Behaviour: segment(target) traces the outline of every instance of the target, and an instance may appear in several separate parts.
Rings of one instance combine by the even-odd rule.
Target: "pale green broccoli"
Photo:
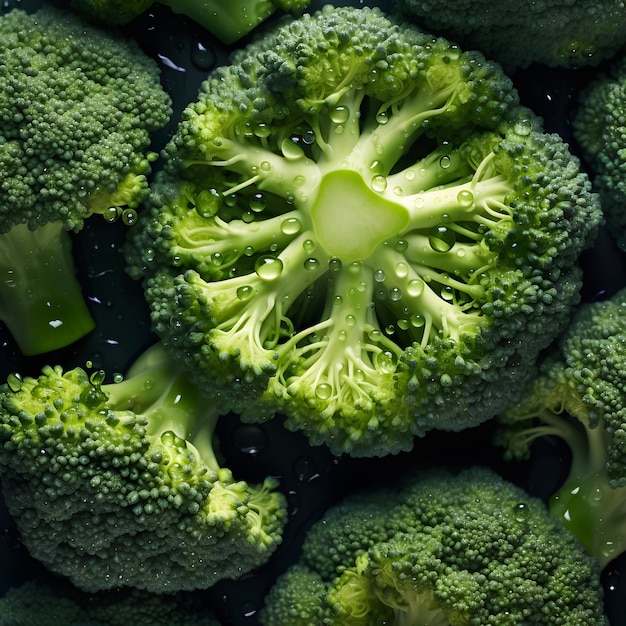
[[[581,93],[572,126],[573,132],[592,175],[593,181],[600,195],[602,206],[610,232],[622,250],[626,249],[626,131],[624,124],[624,117],[626,113],[626,56],[622,56],[608,65],[604,71],[597,74]]]
[[[241,39],[278,11],[299,14],[310,4],[310,0],[70,0],[73,8],[108,24],[127,24],[155,4],[168,6],[173,12],[187,16],[218,38],[222,43],[231,44]]]
[[[536,356],[563,329],[582,282],[577,257],[593,238],[601,213],[587,177],[560,137],[544,133],[536,116],[518,104],[518,94],[498,65],[407,25],[393,22],[377,9],[329,8],[279,26],[237,54],[232,64],[218,69],[204,82],[196,101],[188,106],[162,157],[163,169],[154,183],[148,207],[129,232],[127,254],[131,276],[143,279],[155,332],[193,379],[220,395],[222,406],[243,414],[244,420],[264,420],[277,412],[285,415],[287,428],[304,431],[311,443],[356,456],[384,455],[411,448],[415,436],[433,429],[460,430],[489,419],[515,398],[534,371]]]
[[[399,13],[426,28],[450,38],[469,48],[479,49],[487,56],[500,62],[508,72],[537,63],[553,67],[576,68],[596,65],[616,54],[626,43],[626,6],[622,0],[492,0],[450,0],[445,3],[434,0],[396,0],[395,6]]]
[[[550,516],[544,504],[487,468],[476,467],[456,473],[431,469],[419,474],[412,474],[393,487],[380,486],[351,495],[333,507],[307,532],[299,559],[275,583],[266,598],[259,620],[263,626],[371,626],[379,623],[391,626],[518,626],[525,623],[535,626],[609,626],[603,611],[603,595],[597,561],[588,556],[572,534]]]
[[[5,626],[220,626],[218,619],[202,600],[187,594],[169,595],[157,595],[134,589],[128,589],[86,594],[60,580],[44,578],[37,578],[10,589],[0,599],[0,623]]]
[[[626,290],[622,290],[606,300],[586,304],[578,310],[571,324],[542,364],[539,376],[523,399],[500,418],[499,442],[510,458],[526,458],[530,456],[532,443],[540,437],[559,437],[571,451],[571,465],[565,482],[557,488],[550,501],[550,510],[579,540],[603,567],[626,550]]]
[[[64,372],[60,366],[46,366],[38,378],[12,375],[0,389],[0,482],[8,509],[30,554],[52,571],[64,575],[85,592],[130,586],[161,594],[207,587],[222,579],[237,578],[267,561],[280,542],[286,518],[286,503],[275,478],[269,476],[257,487],[238,480],[218,461],[213,434],[218,414],[216,404],[204,396],[171,361],[158,343],[142,355],[130,369],[125,380],[103,383],[103,371],[88,372],[80,367]]]
[[[161,86],[158,66],[135,44],[105,31],[97,30],[70,13],[47,6],[32,14],[15,9],[0,17],[0,321],[5,323],[23,354],[39,354],[67,346],[93,329],[94,323],[77,280],[68,231],[79,231],[88,217],[99,213],[111,220],[122,214],[133,218],[135,209],[148,196],[148,175],[155,154],[150,151],[152,133],[166,124],[171,114],[170,98]]]

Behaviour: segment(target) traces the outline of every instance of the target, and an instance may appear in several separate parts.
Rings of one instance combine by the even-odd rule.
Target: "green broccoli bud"
[[[263,626],[286,626],[315,623],[337,626],[368,626],[372,624],[448,626],[468,626],[472,624],[515,626],[523,623],[547,625],[608,625],[603,609],[599,567],[567,529],[550,515],[544,503],[501,477],[492,470],[478,466],[458,472],[434,469],[405,476],[392,488],[382,485],[352,494],[329,509],[305,536],[300,557],[272,586],[259,617]],[[298,622],[297,614],[311,616],[310,622]]]
[[[330,8],[280,26],[235,55],[233,64],[214,71],[201,87],[197,101],[189,105],[164,154],[164,169],[156,179],[149,205],[130,234],[127,250],[131,276],[143,279],[156,333],[193,378],[220,394],[246,420],[263,420],[277,412],[285,415],[287,428],[304,431],[313,445],[326,444],[337,454],[374,457],[411,448],[414,438],[434,429],[459,430],[487,420],[512,401],[532,375],[537,356],[565,326],[581,285],[577,257],[594,237],[601,213],[586,176],[559,136],[543,133],[537,117],[520,106],[514,87],[498,66],[451,43],[390,20],[376,9]]]
[[[148,196],[148,176],[155,155],[149,151],[151,133],[165,125],[171,113],[170,100],[160,84],[158,66],[133,43],[94,28],[72,14],[48,6],[30,14],[16,9],[0,16],[0,224],[0,316],[25,354],[45,353],[69,345],[93,329],[94,323],[77,282],[67,231],[80,231],[85,220],[97,212],[110,221],[120,216],[131,221],[138,206]]]
[[[626,550],[626,410],[624,403],[626,379],[624,366],[626,334],[626,291],[622,290],[606,300],[585,304],[576,313],[570,325],[543,363],[534,384],[520,401],[501,417],[497,440],[505,449],[507,458],[524,459],[530,456],[533,442],[541,437],[557,437],[563,441],[571,453],[571,463],[564,483],[558,486],[550,501],[550,510],[579,540],[603,567]]]
[[[274,478],[269,476],[258,486],[234,479],[232,472],[218,462],[213,433],[218,417],[218,406],[194,387],[166,355],[158,343],[137,360],[123,381],[104,383],[104,372],[46,366],[38,378],[11,375],[0,391],[0,478],[6,502],[29,553],[53,571],[68,577],[77,587],[89,592],[130,586],[160,594],[207,587],[224,578],[237,578],[267,561],[280,542],[286,517],[286,504]]]

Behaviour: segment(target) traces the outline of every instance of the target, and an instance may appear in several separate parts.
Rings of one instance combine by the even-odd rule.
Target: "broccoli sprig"
[[[155,181],[149,207],[131,232],[127,248],[131,275],[143,279],[156,333],[193,378],[212,389],[247,420],[258,420],[282,412],[288,428],[303,430],[314,444],[327,444],[336,454],[382,455],[410,448],[414,437],[434,428],[460,430],[490,418],[513,398],[532,373],[536,356],[565,325],[581,284],[577,256],[593,237],[601,214],[587,178],[559,136],[544,134],[535,115],[519,106],[517,93],[498,65],[404,24],[394,23],[376,9],[329,8],[278,27],[235,55],[232,65],[218,69],[205,81],[164,152],[164,170]]]
[[[143,590],[128,589],[85,594],[60,579],[40,577],[11,588],[0,599],[0,622],[5,626],[127,626],[131,624],[135,626],[219,626],[220,622],[211,610],[199,599],[186,594],[166,595],[150,594]]]
[[[188,17],[217,37],[222,43],[231,44],[242,38],[278,11],[296,14],[301,12],[310,4],[310,0],[233,0],[226,2],[222,0],[71,0],[71,6],[108,24],[125,24],[136,18],[154,4],[167,6],[174,12]]]
[[[336,626],[368,626],[372,624],[448,626],[533,624],[539,626],[563,624],[585,626],[609,624],[604,616],[598,564],[563,526],[550,516],[545,505],[487,468],[475,467],[458,473],[434,469],[402,478],[395,487],[381,486],[353,494],[327,511],[308,531],[298,561],[280,577],[267,596],[259,619],[264,626],[299,626],[307,624],[326,624]]]
[[[0,214],[0,318],[8,327],[23,354],[45,353],[71,344],[95,326],[76,279],[68,231],[78,232],[91,215],[100,214],[110,221],[122,215],[131,220],[137,207],[148,195],[147,175],[155,155],[149,150],[152,133],[167,122],[171,113],[170,99],[161,86],[158,66],[133,43],[92,27],[75,16],[58,8],[45,7],[32,14],[14,9],[0,18]]]
[[[597,74],[581,93],[572,126],[574,135],[593,176],[593,182],[599,193],[609,230],[622,250],[626,249],[626,177],[624,173],[626,166],[626,132],[623,122],[626,109],[626,56],[622,56],[613,61],[604,72]]]
[[[12,376],[0,390],[0,479],[7,506],[30,553],[51,570],[69,577],[82,590],[93,591],[128,586],[159,593],[205,588],[222,579],[238,577],[265,562],[280,542],[285,518],[285,498],[276,490],[277,481],[270,477],[257,487],[235,479],[231,471],[220,465],[215,454],[213,433],[218,413],[217,406],[186,379],[165,354],[159,343],[141,355],[122,382],[103,383],[104,372],[46,366],[38,378]]]
[[[524,459],[530,456],[532,443],[540,437],[559,437],[571,451],[571,465],[564,483],[557,488],[550,501],[550,510],[604,567],[626,549],[626,408],[624,404],[626,380],[624,365],[626,334],[626,291],[620,291],[608,300],[586,304],[578,310],[570,326],[542,365],[539,376],[521,402],[502,415],[498,441],[505,448],[507,457]]]
[[[616,54],[626,43],[626,8],[621,0],[577,0],[573,2],[558,0],[498,0],[452,0],[444,4],[434,0],[399,0],[396,5],[399,12],[423,27],[451,38],[468,48],[481,50],[485,55],[500,62],[509,73],[537,62],[552,67],[576,68],[596,65]]]

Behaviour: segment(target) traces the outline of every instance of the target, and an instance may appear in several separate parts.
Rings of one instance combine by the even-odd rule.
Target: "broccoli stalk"
[[[244,37],[278,10],[294,13],[302,12],[309,4],[311,0],[235,0],[228,2],[220,0],[72,0],[71,4],[76,9],[91,15],[108,24],[124,24],[133,20],[154,4],[166,5],[174,12],[188,17],[217,37],[222,43],[231,44]]]
[[[61,222],[50,222],[34,230],[23,224],[16,225],[7,233],[0,234],[0,318],[7,326],[23,354],[30,355],[48,352],[73,343],[91,331],[95,324],[83,297],[81,287],[76,276],[71,249],[71,239]]]
[[[12,376],[0,390],[0,478],[7,506],[30,553],[52,571],[66,576],[78,587],[88,592],[130,586],[160,594],[206,587],[224,578],[236,578],[265,562],[280,542],[285,521],[285,502],[274,478],[268,477],[258,487],[234,479],[232,472],[218,461],[215,450],[214,430],[218,417],[218,406],[196,388],[168,357],[158,343],[142,355],[130,369],[126,379],[105,384],[102,370],[89,374],[80,367],[64,372],[60,366],[45,366],[39,378]]]
[[[534,115],[522,107],[509,79],[478,53],[460,51],[456,45],[393,22],[376,9],[329,8],[279,26],[233,56],[233,64],[216,69],[204,83],[163,153],[164,169],[156,177],[148,207],[131,232],[126,251],[132,277],[143,279],[156,333],[197,382],[221,394],[245,420],[265,419],[276,412],[286,416],[286,427],[304,431],[314,444],[328,444],[336,455],[377,456],[410,449],[414,438],[432,429],[457,430],[481,423],[510,403],[533,372],[536,357],[565,325],[581,282],[576,258],[592,239],[601,214],[588,180],[559,136],[545,134]]]
[[[537,379],[520,402],[501,417],[497,440],[504,448],[508,459],[525,459],[531,455],[533,442],[542,437],[556,437],[562,440],[571,453],[571,462],[565,480],[552,495],[549,504],[551,513],[571,531],[603,567],[626,550],[626,477],[623,464],[626,436],[626,424],[623,416],[624,372],[623,368],[626,321],[623,311],[626,294],[623,290],[605,301],[585,305],[577,311],[571,325],[542,365]]]

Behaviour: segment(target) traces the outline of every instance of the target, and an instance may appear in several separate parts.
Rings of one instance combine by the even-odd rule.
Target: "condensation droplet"
[[[523,136],[528,136],[532,132],[533,128],[533,122],[529,119],[524,119],[517,121],[514,125],[514,130],[518,135]]]
[[[295,235],[299,233],[302,228],[302,224],[300,220],[295,217],[290,217],[292,218],[287,218],[281,222],[281,231],[286,235]]]
[[[267,198],[260,192],[253,195],[250,199],[249,205],[251,210],[257,213],[262,212],[266,208],[267,204]]]
[[[402,290],[397,287],[393,287],[393,288],[389,290],[388,295],[389,299],[394,302],[396,302],[402,299]]]
[[[433,250],[439,252],[449,252],[456,242],[456,237],[454,231],[443,225],[441,225],[434,228],[429,235],[429,242]]]
[[[311,271],[317,270],[319,268],[320,264],[319,259],[312,257],[308,258],[304,261],[304,269]]]
[[[337,124],[342,124],[346,122],[349,118],[350,114],[350,110],[345,106],[340,105],[335,107],[330,111],[329,116],[332,121]]]
[[[330,384],[325,383],[321,383],[316,386],[315,391],[315,395],[320,399],[325,400],[330,398],[332,394],[332,388]]]
[[[457,195],[457,201],[461,207],[467,208],[472,206],[474,202],[474,194],[469,190],[461,190]]]
[[[122,212],[121,218],[123,223],[127,226],[133,226],[137,221],[138,215],[135,209],[126,208]]]
[[[283,268],[283,263],[279,258],[271,256],[261,256],[255,263],[255,271],[260,278],[269,281],[276,280],[281,275]]]
[[[374,280],[379,283],[380,283],[384,282],[386,277],[385,272],[381,269],[379,269],[374,271]]]
[[[245,300],[252,296],[253,292],[252,286],[248,285],[244,285],[237,288],[236,293],[237,297],[241,300]]]
[[[445,155],[440,158],[439,164],[442,169],[447,169],[449,168],[451,164],[451,160],[449,156]]]
[[[371,182],[371,186],[373,190],[377,192],[382,192],[386,190],[387,184],[387,180],[385,176],[381,175],[377,175],[372,178]]]
[[[406,287],[407,294],[412,297],[417,297],[421,296],[424,290],[424,281],[418,278],[416,278],[409,281]]]
[[[333,272],[337,272],[341,270],[342,266],[342,261],[338,258],[334,257],[329,260],[328,265],[329,271]]]
[[[405,278],[408,276],[409,272],[409,267],[407,263],[403,262],[398,262],[395,267],[395,275],[399,278]]]

